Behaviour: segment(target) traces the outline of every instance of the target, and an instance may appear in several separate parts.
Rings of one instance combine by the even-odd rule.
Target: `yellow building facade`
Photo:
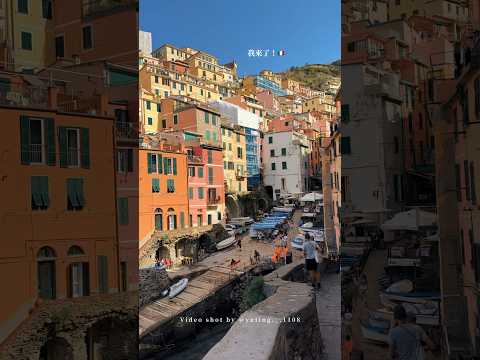
[[[6,1],[4,4],[6,22],[5,23],[5,35],[7,55],[6,60],[10,63],[8,67],[16,71],[29,70],[35,71],[41,69],[55,60],[55,46],[53,24],[52,18],[53,14],[53,1]]]
[[[239,194],[247,191],[247,173],[246,150],[245,133],[243,128],[231,124],[225,121],[222,121],[221,129],[222,133],[222,144],[223,152],[224,170],[225,192]]]

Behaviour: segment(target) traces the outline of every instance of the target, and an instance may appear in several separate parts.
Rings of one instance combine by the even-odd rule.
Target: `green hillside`
[[[303,66],[296,67],[292,67],[284,72],[285,76],[301,82],[305,84],[311,88],[319,91],[324,90],[325,85],[332,80],[338,82],[340,81],[340,71],[339,60],[331,64],[306,64]]]

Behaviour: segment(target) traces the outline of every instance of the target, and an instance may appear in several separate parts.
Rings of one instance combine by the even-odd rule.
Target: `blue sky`
[[[167,42],[179,47],[189,47],[205,51],[217,57],[222,64],[236,59],[240,75],[257,73],[261,70],[268,69],[275,71],[283,71],[292,66],[319,63],[328,63],[340,59],[340,0],[140,0],[140,29],[152,33],[153,49],[157,48]],[[269,57],[248,57],[248,49],[270,49]],[[271,56],[271,49],[287,51],[285,56]]]

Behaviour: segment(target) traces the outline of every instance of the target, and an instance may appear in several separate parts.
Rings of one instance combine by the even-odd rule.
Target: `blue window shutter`
[[[173,158],[173,174],[176,175],[177,175],[177,159],[175,158]]]
[[[90,148],[89,133],[89,129],[87,128],[80,128],[81,152],[81,167],[87,169],[91,168],[90,167]]]
[[[20,147],[21,155],[21,163],[26,165],[30,164],[30,122],[29,118],[25,116],[21,116],[20,119],[20,129],[21,149]]]
[[[56,154],[55,137],[55,133],[54,118],[48,118],[44,119],[45,129],[45,133],[46,155],[46,161],[47,165],[52,166],[56,165]]]
[[[169,173],[168,164],[168,160],[167,158],[163,158],[163,160],[164,174],[168,174]]]
[[[59,146],[60,162],[60,167],[66,167],[68,166],[67,155],[67,131],[66,127],[58,127]]]

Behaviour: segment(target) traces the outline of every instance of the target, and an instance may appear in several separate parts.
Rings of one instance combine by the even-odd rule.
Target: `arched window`
[[[49,246],[45,246],[40,249],[37,254],[37,268],[38,290],[38,294],[40,298],[45,299],[55,299],[56,295],[56,275],[55,266],[56,254],[54,250]]]
[[[68,256],[78,256],[85,255],[85,253],[81,247],[74,245],[70,247],[67,253]]]
[[[161,209],[160,208],[156,208],[158,209],[155,209],[155,230],[163,231],[163,213]]]
[[[40,248],[40,249],[37,254],[37,260],[40,261],[55,259],[56,258],[56,254],[54,250],[50,247],[48,246],[47,246]]]
[[[177,217],[173,208],[169,208],[168,211],[168,230],[173,230],[177,228]]]

